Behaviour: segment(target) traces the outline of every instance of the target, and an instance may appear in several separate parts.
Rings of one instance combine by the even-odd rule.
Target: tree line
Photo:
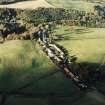
[[[105,27],[105,19],[104,17],[103,19],[103,15],[99,15],[97,12],[97,11],[96,7],[94,10],[96,11],[92,12],[88,12],[88,13],[84,11],[74,10],[70,9],[56,8],[39,8],[36,10],[23,10],[21,17],[21,18],[27,22],[34,24],[36,26],[41,23],[46,22],[51,22],[53,21],[57,23],[58,24],[64,22],[70,24],[71,22],[71,24],[83,26],[88,27]],[[24,18],[22,17],[25,16]],[[104,16],[105,17],[105,13]]]
[[[40,8],[33,10],[26,10],[14,9],[10,9],[4,8],[0,9],[0,32],[4,34],[2,35],[7,38],[8,34],[16,33],[17,34],[21,34],[27,31],[28,32],[30,28],[32,28],[36,27],[40,24],[51,22],[54,22],[56,24],[62,24],[75,25],[87,27],[105,27],[105,10],[103,9],[99,9],[99,7],[95,7],[95,12],[86,13],[85,11],[74,10],[70,9],[56,8]],[[101,14],[102,13],[104,14]]]

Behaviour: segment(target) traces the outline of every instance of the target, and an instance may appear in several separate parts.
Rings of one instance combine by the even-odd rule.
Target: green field
[[[35,78],[42,75],[50,70],[54,70],[53,71],[57,69],[44,54],[38,46],[37,44],[35,47],[34,49],[34,47],[31,42],[32,41],[22,41],[24,42],[18,41],[11,41],[0,45],[0,83],[2,83],[2,85],[0,85],[0,90],[12,90],[16,88],[20,87],[19,84],[23,85],[24,82],[28,83],[27,82],[32,78],[35,72],[36,76]]]
[[[94,88],[86,91],[81,91],[75,86],[71,80],[67,78],[61,70],[52,63],[50,59],[46,56],[38,44],[33,45],[33,43],[29,40],[21,40],[23,41],[17,40],[11,41],[6,41],[2,44],[0,44],[0,105],[105,105],[105,80],[99,81],[100,82],[97,81],[95,85],[98,88]],[[77,62],[81,63],[85,63],[86,65],[92,69],[94,69],[93,66],[99,67],[100,63],[101,64],[105,57],[105,28],[88,28],[73,26],[75,27],[69,26],[59,25],[55,30],[55,34],[56,36],[63,35],[65,39],[56,42],[63,46],[69,51],[69,55],[76,55],[78,59],[77,58]],[[77,9],[83,11],[93,11],[93,6],[98,4],[96,3],[88,2],[85,0],[45,0],[49,3],[54,6],[58,8],[60,7]],[[71,28],[73,28],[72,32]],[[5,96],[4,98],[3,100],[3,96]]]
[[[86,105],[91,105],[89,104],[96,105],[105,105],[105,97],[101,94],[99,92],[92,90],[94,91],[83,92],[81,91],[73,85],[71,81],[65,77],[63,73],[55,66],[52,64],[48,57],[43,53],[38,45],[37,46],[36,44],[35,49],[30,41],[10,41],[9,42],[5,42],[5,43],[0,45],[0,85],[0,92],[3,91],[16,92],[14,91],[25,92],[26,94],[22,96],[22,93],[21,95],[11,94],[7,95],[5,102],[6,105],[59,105],[57,104],[64,105],[70,105],[72,102],[72,105],[79,105],[77,104]],[[2,94],[0,94],[0,101],[2,98]],[[26,86],[25,87],[25,88],[22,87]]]
[[[77,104],[84,105],[105,105],[105,97],[101,93],[94,89],[90,91],[85,92],[81,91],[68,79],[65,76],[50,60],[42,51],[38,44],[37,43],[34,47],[31,41],[20,41],[16,40],[18,41],[8,41],[3,44],[0,44],[0,92],[3,91],[15,92],[16,91],[22,92],[26,93],[22,95],[16,94],[12,94],[12,93],[8,95],[7,96],[5,103],[7,105],[59,105],[57,104],[64,105],[79,105]],[[58,26],[56,30],[56,35],[63,35],[65,36],[65,40],[59,41],[57,42],[67,48],[71,56],[72,55],[76,55],[78,58],[78,62],[100,63],[105,51],[104,47],[105,47],[104,43],[105,37],[104,39],[104,34],[105,30],[101,28],[91,28],[75,27],[73,31],[69,31],[69,27],[67,26]],[[105,87],[103,83],[101,84],[97,87],[102,87],[102,91],[104,91],[104,87]],[[2,94],[0,94],[0,99],[1,101]]]
[[[105,30],[104,28],[88,28],[78,27],[74,27],[73,31],[70,31],[70,27],[66,26],[62,26],[57,29],[55,34],[58,35],[64,35],[65,39],[66,40],[59,41],[59,43],[69,50],[70,55],[76,55],[78,57],[78,61],[81,62],[99,63],[101,63],[99,62],[103,60],[101,59],[105,57]]]
[[[6,43],[0,45],[0,85],[0,92],[4,92],[6,91],[10,92],[10,95],[7,95],[7,97],[6,102],[5,100],[6,105],[49,105],[54,102],[52,101],[54,100],[59,103],[61,103],[60,100],[62,100],[63,102],[62,96],[65,97],[67,97],[67,104],[68,102],[70,103],[73,99],[71,96],[68,100],[69,95],[75,93],[73,92],[78,91],[78,96],[74,97],[75,98],[80,96],[82,94],[78,90],[71,82],[71,81],[66,78],[62,72],[57,68],[41,50],[39,46],[40,45],[33,46],[31,41],[10,41],[8,42],[4,42]],[[26,96],[23,95],[23,96],[11,94],[11,92],[17,92],[15,91],[24,92],[26,93]],[[2,94],[0,94],[0,101],[2,97]],[[51,95],[52,92],[54,94],[54,97]],[[29,95],[28,93],[32,94],[34,95]],[[57,97],[58,96],[57,100],[55,97]],[[26,86],[25,87],[25,88],[22,87]],[[55,105],[57,105],[56,102]]]
[[[100,4],[98,3],[87,2],[86,0],[45,0],[54,6],[59,8],[63,8],[61,7],[66,8],[70,8],[79,10],[84,11],[90,11],[88,12],[93,11],[95,5]]]

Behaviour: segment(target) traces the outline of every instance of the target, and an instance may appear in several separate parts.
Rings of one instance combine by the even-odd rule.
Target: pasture
[[[0,8],[12,8],[27,9],[36,9],[41,7],[50,8],[63,8],[70,9],[74,9],[82,11],[93,12],[94,10],[94,6],[97,5],[103,5],[104,3],[104,1],[98,0],[100,1],[95,0],[97,1],[93,1],[89,0],[91,1],[83,0],[21,0],[23,1],[19,1],[15,3],[16,2],[12,3],[3,5],[0,5]]]
[[[99,83],[97,81],[96,85],[97,89],[93,89],[86,91],[81,91],[73,84],[71,80],[67,78],[61,70],[53,64],[49,58],[45,55],[39,45],[37,44],[36,43],[34,47],[32,42],[28,40],[26,41],[22,41],[17,40],[13,41],[7,41],[5,42],[6,43],[0,44],[0,105],[71,105],[105,105],[105,84],[104,80]],[[64,39],[56,42],[63,46],[69,51],[69,55],[75,55],[78,57],[77,62],[82,63],[86,63],[93,69],[91,65],[100,65],[104,59],[105,55],[105,29],[103,28],[88,28],[72,26],[63,26],[63,25],[57,27],[54,34],[58,36],[60,35],[64,35]],[[30,9],[35,9],[39,7],[45,7],[47,8],[52,7],[59,8],[63,7],[69,9],[67,8],[77,9],[83,11],[89,11],[87,12],[93,11],[93,7],[98,3],[94,3],[80,0],[74,0],[76,1],[70,0],[33,0],[31,1],[27,1],[21,2],[5,5],[0,5],[1,8],[9,8]]]
[[[105,105],[105,96],[104,96],[97,90],[93,90],[85,92],[84,91],[80,91],[72,82],[72,81],[65,77],[65,76],[61,70],[56,67],[50,60],[42,51],[38,44],[37,43],[34,47],[31,41],[20,41],[16,40],[18,41],[12,41],[4,42],[6,43],[0,45],[0,92],[10,92],[6,96],[5,104],[8,105],[35,105],[33,104],[42,105],[56,105],[60,104],[63,105],[68,105],[72,102],[72,105],[79,105],[77,104],[86,105],[90,105],[88,104],[97,105]],[[58,42],[60,44],[67,48],[71,56],[75,54],[78,58],[78,62],[97,62],[99,63],[103,56],[105,50],[104,49],[104,29],[85,28],[81,27],[75,27],[75,29],[71,33],[68,26],[64,26],[60,27],[57,27],[56,33],[54,34],[59,35],[64,35],[66,39]],[[98,86],[102,85],[104,92],[104,87],[103,83]],[[2,93],[0,96],[0,101],[2,98]]]
[[[65,97],[74,92],[79,90],[73,85],[71,81],[67,79],[63,73],[53,64],[47,56],[43,53],[38,44],[35,45],[37,46],[33,46],[33,43],[30,41],[22,41],[16,40],[18,41],[10,41],[3,43],[5,44],[0,44],[0,88],[0,93],[5,92],[9,92],[9,94],[7,94],[7,99],[6,97],[5,104],[8,105],[31,105],[35,104],[40,105],[44,105],[44,104],[48,105],[53,103],[53,99],[54,100],[61,103],[58,99],[54,98],[55,97]],[[67,101],[72,102],[72,99],[69,100],[67,97]],[[0,94],[0,101],[2,98],[2,94]],[[69,89],[68,90],[68,85],[71,88]],[[78,96],[79,94],[81,92],[78,92]],[[60,99],[63,100],[62,98]]]
[[[88,0],[88,2],[85,0],[46,0],[48,3],[56,7],[61,8],[65,8],[69,9],[70,8],[79,10],[84,11],[88,11],[89,12],[94,10],[94,6],[98,4],[100,5],[99,1],[98,3],[94,2],[89,2]]]
[[[84,62],[97,63],[101,63],[102,59],[104,59],[105,55],[105,29],[103,28],[88,28],[72,26],[71,27],[69,26],[61,26],[56,29],[55,35],[62,35],[66,38],[64,40],[57,42],[62,45],[66,48],[67,48],[71,56],[72,55],[76,55],[78,58],[78,62]]]

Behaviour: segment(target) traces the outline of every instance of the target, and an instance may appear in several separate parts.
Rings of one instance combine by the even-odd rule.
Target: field
[[[10,93],[7,97],[6,102],[5,100],[6,105],[30,105],[36,104],[39,105],[49,105],[49,103],[52,104],[53,100],[57,100],[59,103],[59,98],[61,97],[61,99],[60,100],[64,100],[62,97],[65,97],[72,93],[72,94],[76,91],[78,91],[78,89],[73,85],[72,84],[70,80],[66,79],[66,78],[62,72],[55,66],[54,66],[41,50],[39,46],[36,44],[35,48],[30,41],[11,41],[0,45],[0,85],[0,93],[5,92],[10,92]],[[66,100],[70,102],[73,100],[71,96],[70,98],[71,100],[69,101],[68,97]],[[68,90],[68,86],[72,88]],[[13,92],[18,92],[15,94],[13,94]],[[58,100],[55,98],[53,97],[58,97]],[[79,94],[77,95],[82,95],[78,92]],[[0,99],[1,101],[1,97]]]
[[[26,0],[7,0],[9,1],[5,0],[0,0],[0,4],[8,4],[17,2],[24,1],[28,1]]]
[[[30,0],[28,1],[23,1],[15,3],[13,3],[6,5],[0,5],[0,8],[13,8],[26,9],[36,9],[40,7],[51,8],[52,7],[53,9],[53,6],[45,1],[46,0]]]
[[[0,85],[0,93],[5,92],[10,92],[10,93],[6,95],[6,100],[4,101],[6,105],[59,105],[57,104],[64,105],[70,105],[71,102],[72,104],[73,105],[79,105],[77,104],[86,105],[105,105],[105,96],[99,92],[95,89],[85,92],[81,91],[76,87],[72,84],[71,80],[67,79],[65,76],[50,60],[41,50],[38,44],[37,43],[34,47],[31,41],[20,41],[16,40],[18,41],[10,41],[3,43],[5,44],[0,44]],[[70,31],[68,26],[58,26],[55,35],[63,35],[65,36],[65,40],[57,42],[64,46],[69,50],[71,56],[75,54],[78,58],[78,62],[100,63],[100,62],[103,57],[105,51],[104,46],[105,48],[104,41],[104,29],[87,28],[79,27],[74,27],[74,30]],[[97,86],[100,88],[100,85],[103,87],[102,91],[104,91],[104,87],[103,83]],[[2,94],[0,94],[0,101],[2,98]]]
[[[70,79],[66,78],[66,77],[63,72],[52,63],[48,57],[44,54],[39,45],[34,43],[35,45],[34,47],[32,42],[28,40],[26,41],[22,41],[16,40],[14,41],[6,41],[5,43],[1,44],[0,45],[0,105],[105,105],[105,81],[103,80],[95,83],[96,88],[94,88],[90,90],[85,91],[81,91],[74,85]],[[56,42],[63,46],[69,51],[69,55],[76,55],[78,59],[77,58],[77,62],[81,63],[85,63],[88,68],[95,69],[93,66],[98,67],[104,60],[105,62],[105,29],[103,28],[88,28],[72,26],[65,26],[61,25],[63,26],[57,26],[57,28],[54,33],[56,36],[63,35],[64,39]],[[69,8],[78,9],[82,11],[93,11],[93,8],[97,3],[88,2],[85,0],[84,1],[80,0],[74,0],[76,1],[70,0],[30,0],[28,1],[23,1],[11,4],[5,5],[0,5],[0,8],[8,8],[31,9],[35,9],[39,7],[44,7],[48,8],[50,7],[57,8],[61,7],[65,8]]]
[[[55,70],[57,69],[49,60],[43,53],[40,48],[39,48],[37,44],[35,48],[34,47],[30,41],[23,41],[25,42],[17,41],[9,41],[11,42],[7,42],[2,45],[0,45],[0,82],[3,84],[1,85],[0,86],[0,90],[11,90],[16,87],[18,88],[19,85],[17,84],[24,84],[21,82],[27,81],[32,78],[34,73],[38,75],[41,74],[45,73],[53,68],[53,70]],[[6,80],[4,79],[9,78]],[[3,80],[5,80],[6,81],[1,81]],[[24,72],[24,77],[23,75]],[[27,77],[29,78],[24,78]],[[22,78],[21,76],[22,74]],[[46,70],[43,70],[44,69]],[[15,81],[16,80],[18,81]]]
[[[105,29],[103,28],[89,28],[77,27],[61,26],[58,28],[57,29],[55,35],[63,35],[65,38],[66,39],[58,42],[70,51],[69,52],[72,56],[73,54],[76,55],[78,57],[78,61],[81,62],[99,63],[100,63],[101,60],[102,62],[102,57],[104,60],[105,52],[105,36],[104,32],[105,34]],[[71,32],[72,27],[73,29]]]
[[[85,0],[47,0],[49,3],[50,4],[56,7],[63,8],[68,8],[77,9],[83,11],[88,11],[89,12],[94,10],[94,6],[98,4],[100,5],[100,3],[92,2],[88,2]]]
[[[25,1],[22,1],[14,3],[13,3],[6,5],[0,5],[0,8],[12,8],[27,9],[36,9],[40,7],[51,8],[49,7],[54,8],[64,8],[68,9],[72,8],[70,9],[75,9],[83,11],[88,11],[86,12],[94,11],[94,6],[97,5],[103,5],[104,2],[103,2],[99,0],[99,3],[98,1],[96,2],[97,1],[92,2],[91,0],[90,1],[84,0],[74,0],[76,1],[72,0],[29,0]]]

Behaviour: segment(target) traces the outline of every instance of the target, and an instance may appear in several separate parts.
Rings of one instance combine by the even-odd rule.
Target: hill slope
[[[82,10],[87,11],[93,11],[94,9],[95,4],[96,5],[100,5],[103,3],[101,2],[97,2],[95,1],[93,2],[89,0],[47,0],[48,2],[56,7],[70,8]]]
[[[26,0],[0,0],[0,4],[8,4],[17,2],[24,1],[28,1]]]
[[[21,2],[17,1],[19,2],[9,4],[7,5],[0,5],[0,8],[6,8],[4,7],[9,8],[13,8],[28,9],[35,9],[41,7],[49,8],[49,7],[64,8],[69,8],[81,10],[86,11],[92,11],[94,10],[94,6],[97,5],[102,5],[104,4],[104,0],[93,0],[95,1],[91,0],[22,0]]]
[[[35,0],[29,1],[31,0],[27,1],[23,1],[15,3],[13,3],[6,5],[0,5],[0,8],[13,8],[26,9],[35,9],[41,7],[50,8],[51,7],[55,7],[51,5],[44,0]]]

